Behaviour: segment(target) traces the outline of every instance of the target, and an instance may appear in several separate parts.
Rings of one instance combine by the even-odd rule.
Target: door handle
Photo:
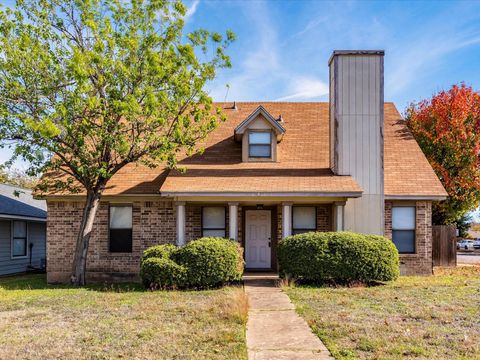
[[[271,242],[269,240],[268,245],[270,248],[271,246]]]

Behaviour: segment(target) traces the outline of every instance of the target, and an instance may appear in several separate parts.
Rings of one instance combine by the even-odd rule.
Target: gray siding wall
[[[331,113],[332,159],[332,168],[337,175],[352,175],[364,191],[362,197],[358,199],[349,199],[345,207],[345,229],[358,232],[384,235],[384,194],[383,151],[383,55],[336,55],[331,63],[330,84],[330,91],[333,97]]]
[[[4,275],[25,272],[30,261],[30,257],[14,259],[11,258],[11,220],[0,220],[0,275]],[[27,221],[28,231],[28,237],[27,242],[28,244],[33,243],[32,254],[32,266],[39,267],[42,259],[46,259],[46,223]],[[27,246],[29,252],[29,247],[27,244]]]

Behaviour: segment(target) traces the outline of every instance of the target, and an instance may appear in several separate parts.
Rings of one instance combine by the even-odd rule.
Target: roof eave
[[[249,124],[260,114],[262,114],[272,126],[272,127],[277,135],[283,135],[287,130],[261,105],[260,105],[243,121],[234,129],[235,138],[237,139],[238,136],[243,134],[248,127]]]
[[[255,192],[256,191],[248,192],[229,192],[197,191],[193,192],[189,191],[162,191],[160,195],[167,197],[191,197],[195,196],[202,197],[226,197],[230,196],[239,197],[340,197],[357,198],[362,196],[362,191],[338,192],[313,191],[299,192],[261,192],[263,191]]]
[[[393,195],[385,194],[385,200],[422,200],[437,201],[441,201],[446,199],[448,197],[445,195],[397,195],[399,194]]]
[[[0,214],[0,219],[4,219],[21,220],[33,221],[42,222],[46,222],[47,220],[46,216],[45,218],[19,215],[7,214]]]

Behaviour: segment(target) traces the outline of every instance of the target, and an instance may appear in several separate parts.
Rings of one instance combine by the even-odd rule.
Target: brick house
[[[395,243],[401,254],[401,273],[406,274],[432,274],[432,244],[431,217],[432,201],[445,199],[445,191],[394,105],[383,101],[383,51],[335,51],[330,59],[330,102],[253,102],[219,103],[227,117],[202,145],[204,153],[182,158],[179,163],[188,170],[184,173],[161,168],[152,169],[132,164],[124,168],[111,179],[102,199],[90,244],[86,276],[91,279],[131,278],[138,275],[140,258],[144,248],[161,243],[176,243],[180,246],[193,239],[208,235],[227,237],[240,242],[245,249],[245,260],[247,269],[277,270],[276,249],[279,240],[289,235],[306,231],[352,231],[384,235]],[[47,246],[48,282],[68,281],[71,271],[76,233],[82,213],[83,200],[81,195],[48,195],[47,200],[48,207]]]

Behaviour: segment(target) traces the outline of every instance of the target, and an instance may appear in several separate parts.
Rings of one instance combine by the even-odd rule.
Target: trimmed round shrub
[[[219,286],[229,282],[241,280],[244,266],[242,249],[237,242],[222,238],[211,238],[207,237],[192,241],[183,247],[177,247],[173,245],[158,245],[145,250],[142,258],[140,275],[145,286],[152,289],[179,288],[206,288]]]
[[[399,256],[396,248],[392,241],[381,236],[367,235],[349,232],[331,232],[327,233],[317,232],[312,232],[288,237],[280,241],[278,247],[278,258],[281,276],[289,275],[294,278],[312,282],[329,282],[342,283],[363,282],[365,283],[391,281],[399,277]]]
[[[183,266],[176,263],[170,259],[162,257],[151,257],[146,259],[142,262],[140,275],[143,283],[146,288],[155,289],[179,288],[184,286],[187,271]]]
[[[177,263],[182,265],[187,269],[186,284],[189,287],[197,287],[202,288],[215,287],[225,283],[241,280],[243,269],[243,261],[241,248],[237,242],[223,238],[209,237],[205,237],[190,242],[185,246],[173,254],[173,258]]]
[[[142,260],[143,261],[150,258],[159,258],[170,259],[172,253],[178,250],[178,247],[172,244],[161,244],[163,245],[158,245],[147,248],[143,253]]]

